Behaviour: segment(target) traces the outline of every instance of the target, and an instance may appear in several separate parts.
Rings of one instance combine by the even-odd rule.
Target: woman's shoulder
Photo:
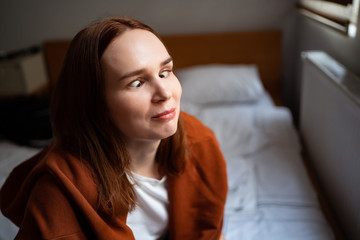
[[[91,176],[89,167],[85,163],[86,161],[80,157],[74,155],[55,144],[54,143],[51,150],[49,151],[44,159],[44,164],[47,170],[48,171],[56,175],[63,174],[73,182],[79,181],[76,179],[90,178]]]
[[[54,178],[62,188],[64,188],[71,192],[75,190],[80,192],[82,196],[86,198],[89,202],[95,204],[97,197],[96,185],[93,179],[90,168],[85,163],[86,161],[72,154],[58,146],[54,144],[54,145],[47,155],[43,160],[43,170]]]

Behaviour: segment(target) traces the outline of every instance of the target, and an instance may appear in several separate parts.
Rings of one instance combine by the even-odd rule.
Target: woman
[[[193,117],[180,112],[181,87],[173,71],[173,60],[156,34],[151,28],[136,20],[125,18],[112,18],[89,26],[77,34],[70,45],[52,100],[51,113],[54,141],[52,145],[16,168],[11,174],[1,190],[1,208],[4,214],[19,226],[18,239],[207,239],[220,239],[227,188],[225,163],[213,133]]]

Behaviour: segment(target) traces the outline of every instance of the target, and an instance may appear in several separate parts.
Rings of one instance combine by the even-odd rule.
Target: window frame
[[[354,38],[356,35],[358,22],[359,12],[359,4],[360,0],[351,0],[353,1],[346,0],[342,1],[338,0],[298,0],[296,5],[300,12],[303,15],[331,27],[345,34],[350,37]],[[348,3],[351,2],[351,4]]]

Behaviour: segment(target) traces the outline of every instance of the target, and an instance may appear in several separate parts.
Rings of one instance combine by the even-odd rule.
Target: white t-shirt
[[[136,195],[136,202],[137,204],[135,210],[129,213],[127,219],[127,224],[132,230],[136,240],[155,240],[164,236],[168,228],[168,205],[167,180],[165,176],[160,180],[139,175],[133,172],[133,178],[130,177],[130,181],[134,184]]]

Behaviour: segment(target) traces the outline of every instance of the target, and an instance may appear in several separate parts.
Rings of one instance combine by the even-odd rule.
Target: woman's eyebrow
[[[129,78],[143,73],[144,72],[146,71],[143,69],[138,69],[140,70],[136,70],[132,72],[130,72],[120,77],[119,80],[121,81],[127,78]]]
[[[147,71],[144,69],[138,69],[140,70],[136,70],[128,73],[126,74],[125,74],[119,78],[120,81],[130,77],[132,77],[143,73]],[[173,61],[173,59],[174,58],[170,57],[160,63],[160,67],[161,67]]]
[[[174,58],[170,57],[169,58],[162,62],[161,62],[160,66],[163,66],[173,61],[173,59]]]

